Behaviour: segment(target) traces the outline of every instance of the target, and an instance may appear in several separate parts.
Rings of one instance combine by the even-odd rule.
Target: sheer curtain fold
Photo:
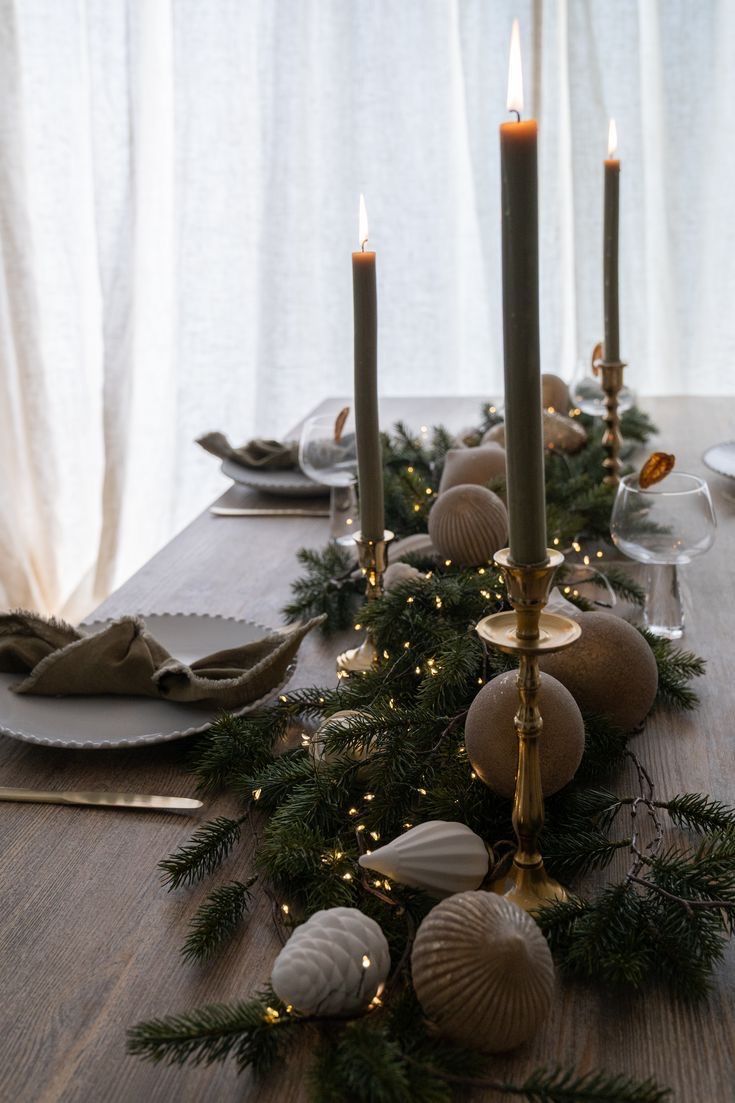
[[[356,242],[357,195],[365,193],[379,259],[382,387],[385,394],[499,393],[502,385],[498,124],[504,117],[507,53],[512,17],[521,18],[527,103],[540,122],[543,368],[568,376],[601,335],[602,166],[609,115],[617,117],[622,164],[621,287],[623,348],[634,386],[644,392],[733,392],[729,360],[735,320],[731,307],[735,229],[728,187],[735,165],[733,121],[735,14],[729,0],[712,0],[693,11],[690,1],[498,0],[215,0],[0,0],[0,597],[2,603],[81,615],[160,546],[224,485],[214,463],[190,443],[200,432],[219,427],[235,437],[281,433],[321,397],[351,387],[351,300],[349,254]]]

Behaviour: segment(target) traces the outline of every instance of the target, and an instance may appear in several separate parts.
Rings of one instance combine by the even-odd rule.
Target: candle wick
[[[364,240],[361,244],[361,250],[364,254],[365,250],[365,246],[366,242]]]
[[[521,118],[520,110],[513,108],[508,110],[512,113],[516,115],[516,121],[520,124]]]

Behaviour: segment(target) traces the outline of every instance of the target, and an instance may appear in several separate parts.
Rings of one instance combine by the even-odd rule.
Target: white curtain
[[[191,444],[196,434],[219,427],[236,438],[282,433],[322,397],[351,390],[350,252],[356,245],[358,192],[365,192],[379,261],[382,391],[387,394],[499,393],[501,386],[498,124],[504,117],[507,52],[512,17],[521,17],[527,102],[540,124],[543,368],[567,376],[600,336],[602,167],[609,115],[617,119],[622,164],[621,335],[631,384],[642,393],[733,393],[735,221],[731,182],[735,175],[735,6],[728,0],[616,0],[207,0],[0,0],[0,603],[81,615],[148,557],[225,485],[214,461]]]

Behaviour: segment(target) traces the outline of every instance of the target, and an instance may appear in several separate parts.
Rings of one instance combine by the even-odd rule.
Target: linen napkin
[[[278,630],[258,640],[208,655],[189,665],[177,660],[147,632],[143,619],[134,616],[122,617],[95,634],[87,635],[64,623],[21,611],[0,616],[0,671],[27,675],[23,680],[11,687],[16,693],[49,696],[86,695],[135,695],[228,709],[240,707],[255,701],[280,684],[304,637],[325,618],[319,616],[301,625]]]
[[[263,470],[284,470],[298,467],[298,442],[282,443],[271,439],[256,438],[239,447],[232,446],[227,437],[222,432],[210,432],[197,439],[196,443],[212,454],[222,459],[228,459],[248,467]]]

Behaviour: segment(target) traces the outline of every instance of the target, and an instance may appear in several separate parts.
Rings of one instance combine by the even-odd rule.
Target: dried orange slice
[[[350,407],[346,405],[338,414],[335,421],[334,430],[334,443],[338,445],[341,441],[342,433],[346,422],[350,412]]]
[[[662,452],[653,452],[641,469],[638,482],[641,489],[646,489],[664,479],[671,471],[675,464],[675,455]]]

